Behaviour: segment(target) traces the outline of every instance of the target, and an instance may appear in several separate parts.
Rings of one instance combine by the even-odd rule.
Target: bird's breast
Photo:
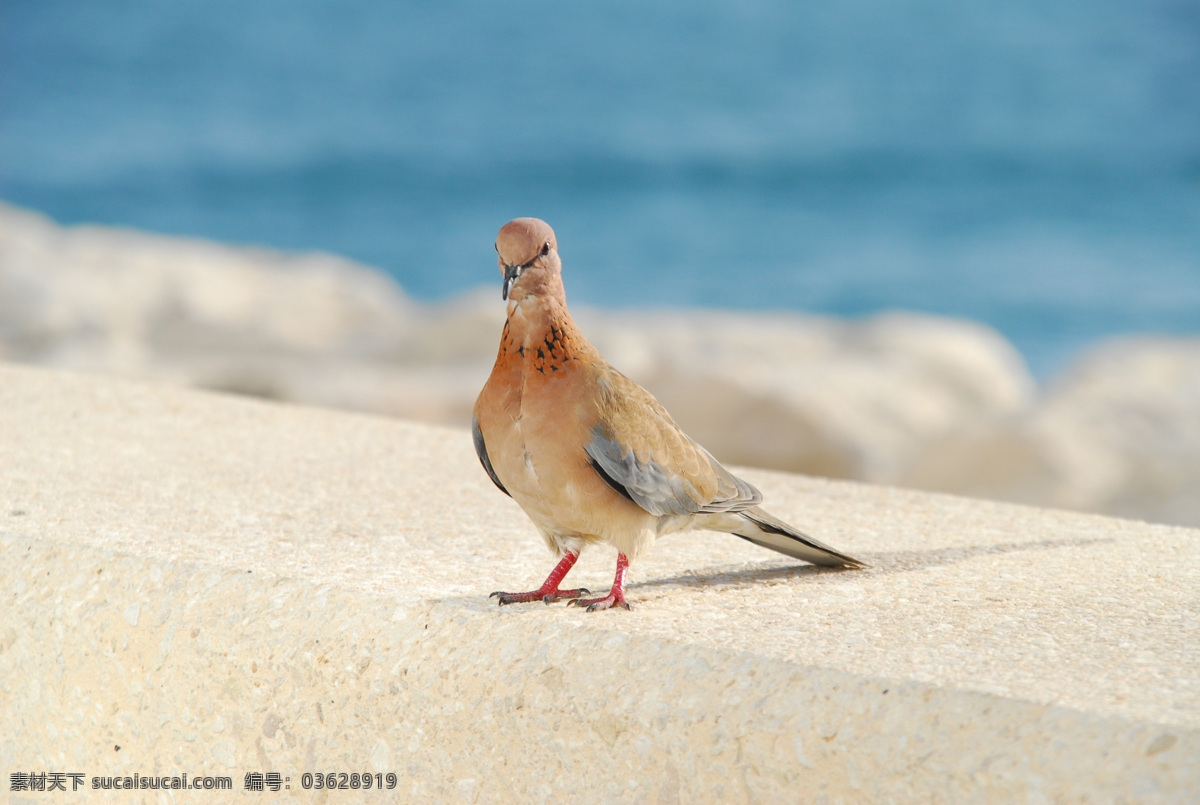
[[[497,360],[477,408],[477,416],[494,469],[507,490],[537,522],[578,529],[584,524],[574,522],[580,506],[608,500],[616,495],[590,467],[584,448],[598,419],[597,368],[602,362],[570,322],[531,315],[537,309],[525,310],[527,304],[514,305],[503,331]]]

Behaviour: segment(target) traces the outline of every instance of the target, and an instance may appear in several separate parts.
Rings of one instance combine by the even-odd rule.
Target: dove
[[[679,428],[664,407],[646,390],[611,366],[577,327],[567,308],[556,237],[549,224],[535,218],[518,218],[502,226],[495,242],[507,310],[496,361],[473,409],[472,434],[477,455],[491,481],[522,508],[559,561],[540,588],[527,592],[494,592],[500,604],[566,601],[592,612],[617,607],[631,609],[625,597],[626,574],[631,563],[662,536],[694,529],[731,533],[758,545],[819,566],[861,568],[865,564],[820,542],[760,508],[761,492],[731,472]],[[607,543],[618,550],[615,578],[608,595],[590,598],[587,588],[565,589],[560,585],[586,546]]]

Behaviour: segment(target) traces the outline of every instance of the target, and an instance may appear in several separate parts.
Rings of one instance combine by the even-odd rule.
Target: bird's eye
[[[551,245],[549,241],[546,241],[543,246],[539,255],[544,256],[550,251]]]

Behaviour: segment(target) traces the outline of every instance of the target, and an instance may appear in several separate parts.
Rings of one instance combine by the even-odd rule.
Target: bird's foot
[[[626,602],[624,593],[625,579],[629,563],[627,557],[623,554],[618,554],[616,572],[613,584],[608,595],[604,597],[592,599],[577,598],[568,602],[568,606],[585,606],[588,612],[592,612],[609,609],[618,606],[631,611],[630,605]]]
[[[604,610],[616,607],[620,607],[631,611],[631,605],[626,601],[622,590],[613,589],[606,597],[590,599],[577,598],[568,602],[568,606],[586,607],[586,611],[591,612]]]
[[[498,598],[500,606],[515,603],[522,603],[541,600],[546,604],[565,599],[575,599],[585,594],[590,594],[589,590],[583,588],[568,590],[559,590],[559,585],[578,559],[578,553],[568,551],[540,587],[532,592],[510,593],[498,591],[492,593],[488,598]]]
[[[512,593],[497,591],[490,594],[489,598],[497,598],[500,606],[516,603],[523,603],[535,601],[541,601],[547,605],[565,599],[577,599],[586,594],[590,594],[590,590],[582,588],[567,590],[549,589],[544,586],[536,591]]]

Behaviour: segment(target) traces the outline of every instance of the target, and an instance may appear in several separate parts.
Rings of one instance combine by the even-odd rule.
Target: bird
[[[495,242],[507,311],[495,363],[473,407],[472,434],[477,456],[491,481],[523,509],[559,561],[540,588],[527,592],[493,592],[500,604],[566,601],[592,612],[617,607],[631,609],[624,590],[629,565],[661,536],[695,528],[730,533],[763,547],[824,567],[861,568],[867,565],[816,540],[760,508],[762,492],[733,473],[680,429],[663,406],[645,389],[610,365],[579,329],[568,311],[556,236],[549,224],[537,218],[517,218],[502,226]],[[615,578],[607,595],[590,598],[587,588],[565,589],[560,585],[586,546],[608,543],[618,550]]]

